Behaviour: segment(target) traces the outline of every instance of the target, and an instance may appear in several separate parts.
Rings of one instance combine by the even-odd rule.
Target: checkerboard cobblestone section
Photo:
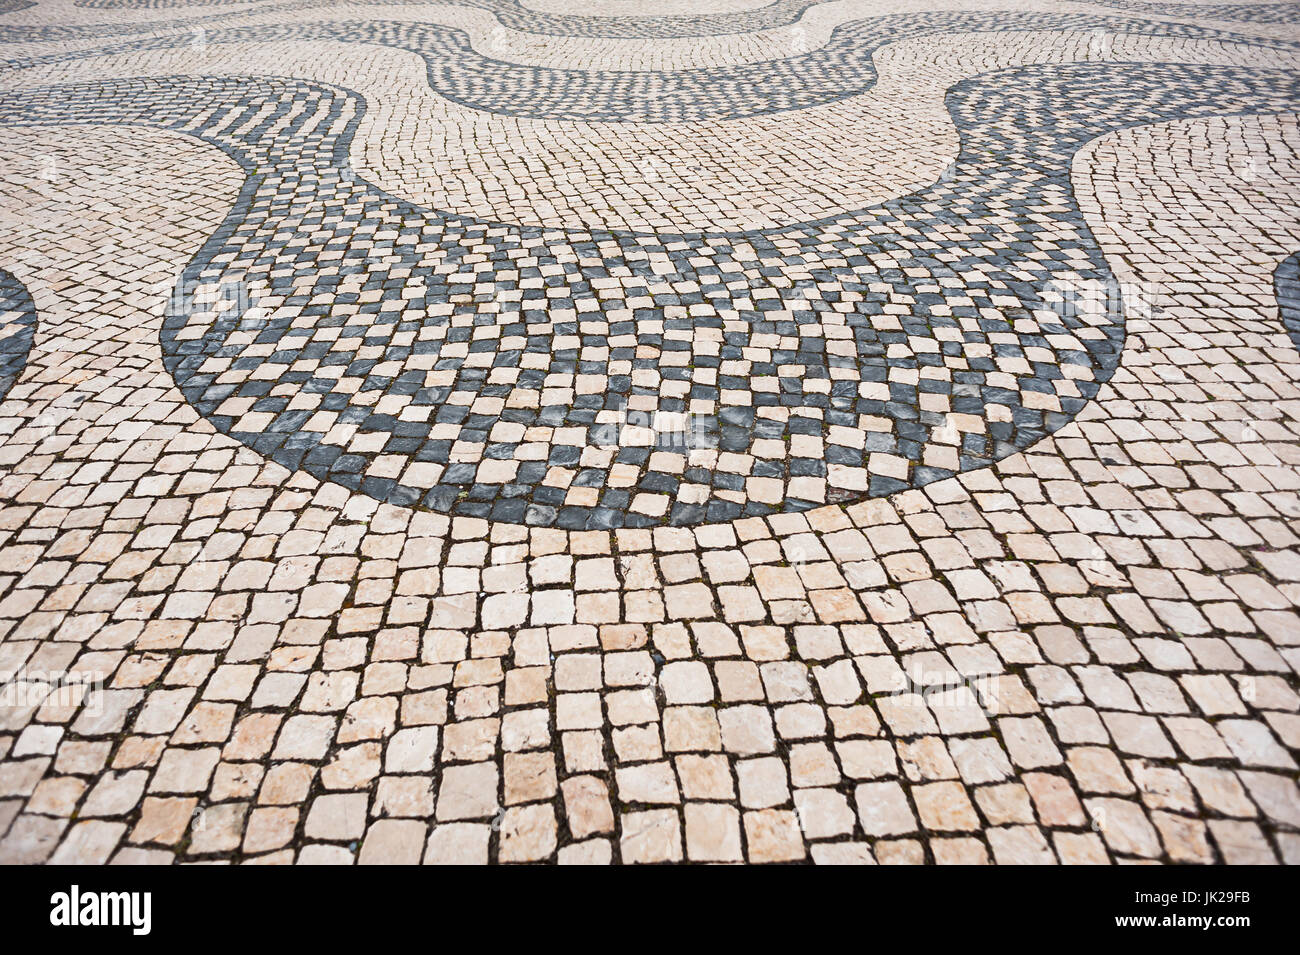
[[[1300,349],[1300,252],[1297,252],[1278,266],[1274,274],[1276,294],[1280,316],[1294,343]]]
[[[0,399],[4,396],[21,373],[32,344],[36,321],[35,307],[25,288],[10,273],[0,270]]]
[[[956,13],[918,4],[706,2],[640,17],[625,3],[350,4],[218,3],[44,0],[0,13],[0,60],[0,352],[0,522],[0,862],[122,862],[1291,862],[1300,860],[1300,395],[1293,315],[1300,183],[1295,4],[992,3]],[[510,52],[495,73],[483,58],[492,28],[558,38],[560,52]],[[805,143],[788,161],[815,199],[798,197],[761,143]],[[829,145],[848,128],[878,151],[856,168]],[[685,148],[723,157],[695,174],[675,159]]]

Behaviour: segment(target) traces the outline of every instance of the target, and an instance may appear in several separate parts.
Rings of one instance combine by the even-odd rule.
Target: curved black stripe
[[[1295,49],[1296,43],[1256,38],[1184,24],[1161,24],[1132,18],[1073,14],[940,12],[873,17],[838,26],[825,46],[807,53],[755,63],[664,72],[560,69],[523,66],[475,53],[465,31],[442,25],[387,22],[351,23],[304,23],[215,28],[203,32],[207,44],[325,40],[382,45],[417,52],[425,61],[429,85],[437,94],[477,110],[522,118],[659,123],[736,119],[821,105],[863,93],[877,82],[873,55],[887,44],[920,37],[971,32],[1096,31],[1100,39],[1121,33],[1235,42],[1266,49]],[[108,54],[187,47],[194,40],[190,34],[144,38],[97,49],[11,61],[11,65],[33,66]]]
[[[0,269],[0,399],[4,398],[21,376],[33,344],[37,321],[37,313],[32,299],[26,288],[8,271]]]
[[[1069,161],[1084,143],[1116,128],[1225,113],[1293,110],[1296,72],[1199,66],[1075,64],[1003,70],[954,85],[946,101],[963,143],[960,158],[941,182],[899,199],[813,223],[753,232],[669,236],[529,228],[430,211],[396,199],[347,174],[348,146],[365,103],[348,91],[291,81],[190,79],[109,82],[0,96],[0,122],[134,122],[195,131],[238,157],[250,174],[236,208],[187,269],[162,333],[165,362],[187,399],[218,428],[273,459],[387,501],[500,520],[575,528],[656,523],[633,508],[638,493],[667,494],[674,503],[666,519],[684,525],[772,511],[775,505],[728,500],[754,476],[795,482],[884,453],[905,463],[903,475],[875,468],[864,494],[887,494],[991,463],[1048,435],[1072,419],[1116,368],[1123,336],[1122,312],[1053,312],[1053,290],[1114,282],[1069,188]],[[788,442],[785,456],[754,458],[748,476],[703,462],[665,471],[651,448],[616,446],[608,463],[593,462],[583,449],[601,443],[602,420],[648,400],[672,414],[744,389],[752,401],[701,416],[695,437],[721,453],[750,454],[763,442]],[[509,461],[540,432],[551,436],[543,459],[522,461],[500,484],[480,481],[476,463],[458,460],[457,443],[481,445],[483,458]],[[604,375],[599,389],[519,406],[507,402],[515,388],[542,394],[567,376]],[[982,421],[945,460],[926,457],[949,420],[939,408]],[[573,470],[572,487],[591,487],[595,503],[578,505],[546,480],[552,467]],[[837,429],[862,430],[861,446],[836,444]],[[707,489],[703,504],[677,498],[684,484]],[[438,473],[402,480],[414,463],[435,465]],[[628,487],[610,480],[612,465],[636,474]],[[233,304],[228,309],[200,301],[203,287]],[[830,326],[839,326],[847,351],[826,344]],[[778,507],[811,507],[793,490]],[[813,454],[804,449],[805,437],[827,439]]]

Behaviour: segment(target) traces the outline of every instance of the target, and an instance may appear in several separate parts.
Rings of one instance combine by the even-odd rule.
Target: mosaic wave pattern
[[[710,14],[659,16],[584,16],[578,4],[573,13],[555,13],[510,0],[451,0],[447,5],[490,14],[502,28],[546,36],[642,39],[737,36],[799,24],[805,16],[819,16],[821,6],[834,11],[831,15],[854,20],[859,9],[865,14],[899,12],[864,0],[777,0],[771,4]],[[60,22],[37,24],[0,23],[0,41],[14,42],[126,35],[174,28],[184,30],[282,11],[328,22],[328,14],[312,17],[313,10],[328,11],[338,0],[98,0],[72,0],[71,11],[98,10],[108,12],[138,10],[157,11],[161,16],[139,24],[116,22],[86,25],[84,12],[69,16],[61,11]],[[1200,18],[1208,21],[1277,24],[1292,24],[1297,14],[1297,2],[1220,4],[1156,3],[1143,0],[1107,0],[1103,3],[1074,5],[1094,8],[1099,13],[1117,10],[1166,19]],[[374,0],[375,21],[383,21],[382,9],[426,5],[429,0]],[[15,0],[11,13],[27,10],[33,5],[23,0]],[[47,0],[67,6],[69,0]]]
[[[648,11],[622,19],[550,15],[513,0],[479,0],[465,5],[493,11],[508,25],[561,35],[604,29],[606,36],[720,35],[729,32],[747,32],[792,22],[817,4],[817,0],[777,0],[773,3],[755,4],[756,9],[723,14],[663,17]],[[1229,3],[1163,3],[1146,0],[1102,0],[1101,5],[1148,14],[1191,15],[1206,19],[1293,23],[1298,8],[1295,2]],[[256,0],[75,0],[75,6],[90,9],[145,9],[200,7],[225,4],[242,5]],[[330,0],[312,0],[316,5]]]
[[[548,35],[647,38],[706,36],[746,33],[792,23],[819,0],[781,0],[756,10],[668,17],[600,17],[575,14],[555,14],[532,10],[513,0],[456,0],[455,5],[493,13],[503,25],[516,29]],[[261,4],[232,3],[229,12],[210,12],[213,6],[225,6],[224,0],[193,5],[183,0],[159,6],[180,11],[192,5],[203,20],[214,21],[228,16],[251,15],[267,9],[280,9],[309,12],[334,0],[291,0]],[[112,24],[106,27],[58,24],[52,27],[46,37],[52,38],[150,31],[153,25]],[[148,0],[105,0],[99,8],[107,10],[140,8],[151,9]],[[14,40],[39,38],[40,29],[11,26],[0,37]],[[400,4],[404,2],[417,3],[425,0],[396,0]],[[196,22],[198,18],[187,18],[186,22]]]
[[[941,0],[703,0],[644,9],[620,0],[475,0],[442,4],[313,0],[20,0],[0,6],[0,862],[766,862],[869,863],[1300,862],[1300,223],[1300,32],[1297,3],[997,0],[955,11]]]
[[[886,44],[941,34],[994,31],[1095,31],[1099,50],[1115,34],[1150,35],[1251,42],[1279,50],[1290,47],[1285,41],[1253,38],[1190,24],[1157,24],[1137,19],[1089,15],[1022,14],[938,12],[860,19],[836,28],[827,44],[806,54],[724,68],[700,68],[674,73],[626,71],[544,69],[505,62],[476,52],[467,33],[454,27],[414,23],[301,23],[204,29],[202,44],[328,40],[386,46],[417,52],[427,61],[429,87],[451,101],[493,114],[556,120],[625,121],[657,123],[723,120],[815,106],[844,99],[868,90],[877,80],[872,55]],[[182,33],[96,47],[82,55],[190,48],[196,41],[194,33]],[[69,60],[67,53],[25,58],[10,65],[32,66]]]
[[[862,213],[779,233],[708,237],[562,236],[454,219],[406,207],[349,178],[336,160],[346,145],[323,132],[363,107],[307,88],[272,94],[173,84],[181,115],[169,117],[155,90],[60,90],[56,105],[0,104],[5,121],[154,122],[204,135],[185,103],[237,102],[209,122],[244,131],[221,142],[247,167],[294,170],[249,178],[249,205],[233,214],[229,238],[188,268],[163,336],[169,367],[188,399],[217,426],[265,455],[385,501],[507,521],[581,529],[725,520],[872,494],[888,494],[989,464],[1054,432],[1079,411],[1116,364],[1122,339],[1122,317],[1110,308],[1091,321],[1069,292],[1107,282],[1106,265],[1061,184],[1075,148],[1111,127],[1207,111],[1283,110],[1296,77],[1279,73],[1271,84],[1217,70],[1154,70],[1144,86],[1130,67],[1027,70],[953,88],[948,103],[964,139],[962,155],[942,184]],[[295,231],[318,230],[319,239],[280,249],[287,203]],[[509,295],[523,250],[536,291]],[[783,258],[785,269],[746,269],[738,243],[760,260]],[[622,446],[641,421],[655,432],[641,446]],[[267,127],[295,144],[289,152],[258,136]],[[467,248],[488,249],[483,265],[461,266]],[[1025,83],[1015,100],[998,94],[998,83]],[[317,131],[300,146],[294,128],[307,122]],[[1175,79],[1188,98],[1171,102],[1165,88]],[[217,312],[197,300],[215,285]],[[338,264],[321,275],[318,262],[338,251]],[[310,102],[288,129],[281,119]]]

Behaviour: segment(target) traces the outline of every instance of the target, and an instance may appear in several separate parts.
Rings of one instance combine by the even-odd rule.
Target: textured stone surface
[[[0,757],[0,862],[905,863],[1291,862],[1300,836],[1300,272],[1297,5],[995,0],[955,11],[930,0],[661,3],[482,0],[455,3],[138,0],[41,0],[0,5]]]

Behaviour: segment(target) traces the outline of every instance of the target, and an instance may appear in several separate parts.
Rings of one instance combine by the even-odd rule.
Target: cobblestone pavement
[[[0,15],[0,862],[608,862],[1033,863],[1300,862],[1300,3],[1145,0],[646,0],[8,0]]]

